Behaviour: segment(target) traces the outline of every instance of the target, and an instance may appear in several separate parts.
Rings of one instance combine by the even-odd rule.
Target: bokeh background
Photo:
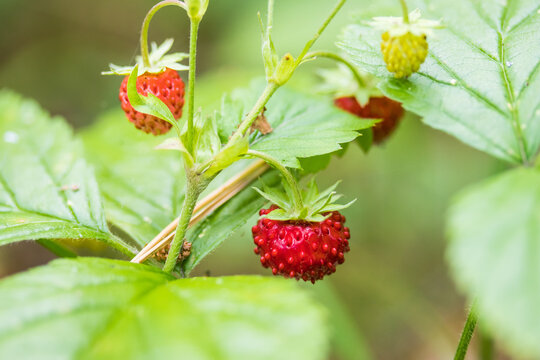
[[[389,142],[366,155],[353,145],[343,158],[334,158],[328,169],[318,176],[324,186],[343,178],[340,190],[349,198],[358,198],[357,202],[345,211],[353,238],[347,260],[328,281],[335,289],[375,359],[448,359],[452,357],[464,320],[465,301],[450,279],[444,259],[445,240],[444,231],[445,212],[453,196],[463,187],[503,170],[505,165],[462,144],[450,137],[424,126],[418,118],[409,114]],[[0,0],[0,87],[7,87],[36,100],[52,113],[62,115],[76,128],[88,127],[100,113],[118,105],[117,93],[121,78],[100,76],[110,62],[121,65],[132,63],[139,50],[138,41],[139,28],[145,13],[156,2],[152,0],[95,0],[91,1],[49,0]],[[198,70],[200,76],[198,104],[209,104],[218,100],[223,92],[248,83],[250,77],[263,75],[257,11],[265,12],[265,0],[210,0],[210,7],[201,27]],[[276,0],[274,39],[280,52],[297,53],[334,4],[324,0]],[[253,255],[248,227],[237,233],[199,266],[198,274],[267,274]],[[335,49],[334,43],[341,29],[356,13],[389,14],[399,12],[398,1],[350,0],[317,44],[318,49]],[[0,277],[49,261],[53,256],[37,245],[29,242],[0,248]],[[174,7],[157,13],[151,27],[150,38],[159,42],[169,37],[176,38],[174,50],[186,51],[188,26],[185,15]],[[322,61],[306,65],[293,79],[291,87],[310,88],[317,82],[314,69],[332,65]],[[474,349],[469,359],[477,358]]]

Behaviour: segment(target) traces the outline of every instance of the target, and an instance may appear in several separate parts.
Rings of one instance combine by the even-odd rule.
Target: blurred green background
[[[335,158],[328,169],[318,176],[324,186],[343,178],[340,190],[349,198],[358,198],[357,202],[345,211],[353,238],[347,260],[329,280],[345,304],[376,359],[450,359],[455,348],[464,319],[464,300],[449,278],[444,259],[444,220],[446,208],[457,190],[504,169],[505,165],[423,125],[416,117],[408,115],[392,138],[384,146],[375,148],[366,156],[354,145],[343,158]],[[61,114],[76,128],[87,126],[101,113],[118,105],[117,93],[121,78],[100,76],[110,62],[121,65],[131,64],[138,51],[138,33],[144,14],[156,2],[149,0],[82,1],[54,0],[0,0],[0,87],[7,87],[35,100],[54,114]],[[264,0],[211,0],[209,9],[201,27],[198,68],[200,77],[198,103],[205,104],[218,100],[223,92],[247,83],[251,77],[263,75],[257,11],[265,12],[266,4]],[[334,3],[322,0],[277,0],[274,39],[280,52],[298,53]],[[245,227],[198,267],[198,274],[268,274],[253,255],[249,227]],[[399,11],[398,1],[350,0],[314,48],[335,49],[334,43],[342,27],[359,11],[382,15]],[[0,248],[0,277],[46,262],[53,256],[31,242]],[[186,51],[188,25],[185,15],[174,7],[157,13],[151,27],[150,38],[159,42],[169,37],[176,38],[174,50]],[[317,82],[312,70],[332,64],[319,62],[308,64],[295,75],[291,87],[302,88]]]

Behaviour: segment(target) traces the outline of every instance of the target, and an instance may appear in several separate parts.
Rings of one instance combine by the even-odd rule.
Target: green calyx
[[[301,201],[299,205],[294,199],[293,190],[287,182],[283,182],[284,191],[274,188],[270,188],[263,184],[263,190],[254,188],[260,195],[279,207],[268,214],[263,216],[269,219],[283,221],[292,220],[314,222],[319,222],[323,221],[334,211],[339,211],[348,207],[356,201],[356,199],[346,204],[335,204],[343,195],[334,192],[339,183],[338,182],[321,192],[319,190],[313,177],[307,185],[306,189],[301,192]]]
[[[145,65],[142,56],[136,56],[136,64],[132,66],[118,66],[110,63],[110,71],[102,72],[102,75],[130,75],[133,69],[138,65],[138,76],[145,74],[145,73],[158,74],[164,71],[168,68],[178,71],[182,71],[189,70],[189,66],[179,63],[190,55],[189,54],[183,53],[176,53],[166,54],[171,48],[174,41],[173,39],[168,39],[158,46],[154,41],[151,45],[151,51],[149,55],[149,65]]]
[[[374,77],[364,73],[360,73],[362,84],[357,80],[351,70],[341,63],[338,63],[337,68],[327,69],[321,69],[316,73],[321,77],[322,81],[316,90],[318,93],[331,95],[335,98],[354,96],[362,107],[366,105],[371,97],[378,97],[382,96],[382,92],[377,88],[378,80]]]

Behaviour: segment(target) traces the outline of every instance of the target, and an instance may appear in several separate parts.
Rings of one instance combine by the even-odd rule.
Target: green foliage
[[[427,18],[442,18],[447,28],[435,31],[429,38],[429,56],[418,72],[405,80],[395,79],[385,68],[380,49],[381,33],[363,23],[352,25],[345,30],[343,41],[338,44],[346,50],[358,66],[382,79],[380,87],[384,94],[403,103],[405,108],[423,116],[426,124],[451,134],[469,145],[504,160],[515,163],[531,163],[540,146],[540,78],[539,74],[540,64],[540,17],[538,2],[534,0],[500,2],[495,0],[460,2],[458,7],[453,0],[411,1],[409,6],[419,6]]]
[[[8,91],[1,91],[0,96],[0,193],[0,245],[23,240],[56,239],[98,239],[128,254],[133,254],[133,249],[111,234],[106,224],[101,201],[93,170],[82,157],[81,143],[73,139],[72,131],[61,118],[52,118],[35,103]]]
[[[327,349],[325,321],[321,308],[294,283],[286,280],[244,276],[219,278],[196,278],[179,280],[152,267],[111,260],[88,258],[75,260],[57,260],[48,265],[0,281],[0,359],[49,359],[70,358],[93,359],[175,358],[196,359],[275,359],[279,358],[302,359],[324,359]]]
[[[286,166],[296,168],[301,167],[298,158],[306,158],[329,153],[341,149],[340,144],[350,142],[358,136],[358,131],[373,126],[377,120],[361,119],[338,109],[329,102],[310,96],[302,94],[286,89],[279,89],[266,106],[267,110],[264,114],[273,131],[265,136],[256,131],[250,138],[250,148],[269,154]],[[250,88],[237,90],[223,99],[218,121],[221,139],[227,139],[237,127],[241,119],[255,101],[256,96],[262,92],[263,87],[260,82],[253,82]]]
[[[450,241],[447,257],[454,275],[461,287],[471,298],[476,297],[479,316],[482,322],[488,325],[491,331],[517,355],[536,357],[540,356],[540,324],[537,320],[540,316],[540,260],[540,172],[536,169],[516,169],[469,189],[457,198],[450,211],[448,230]]]
[[[106,217],[113,224],[131,236],[141,247],[156,235],[178,215],[184,197],[183,192],[185,174],[178,151],[152,150],[164,140],[144,134],[127,121],[122,111],[115,111],[104,115],[91,127],[83,131],[81,135],[84,143],[87,158],[94,164],[105,206]]]

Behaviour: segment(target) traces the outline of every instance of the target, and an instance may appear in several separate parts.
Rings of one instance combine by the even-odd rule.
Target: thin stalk
[[[472,337],[474,332],[477,321],[476,307],[474,303],[470,310],[465,324],[462,333],[455,355],[454,360],[464,360]]]
[[[296,180],[293,175],[289,172],[285,166],[284,166],[276,159],[267,154],[254,150],[248,150],[247,155],[255,157],[262,159],[277,170],[279,171],[291,188],[293,197],[293,201],[296,209],[303,209],[303,202],[301,194]]]
[[[355,79],[358,83],[360,87],[365,87],[365,83],[361,75],[356,67],[351,63],[347,60],[341,56],[335,53],[327,51],[313,51],[306,54],[305,59],[315,58],[319,57],[323,57],[334,60],[343,64],[347,66],[352,73]]]
[[[403,14],[403,19],[404,23],[409,24],[408,9],[407,5],[406,4],[405,0],[400,0],[401,5]]]
[[[263,92],[253,107],[250,111],[246,116],[236,131],[229,140],[228,144],[232,144],[236,141],[243,137],[245,133],[249,130],[252,124],[259,115],[263,110],[266,104],[274,93],[279,87],[279,85],[272,83],[267,83],[267,84]]]
[[[194,97],[196,70],[196,56],[197,46],[198,30],[200,22],[200,19],[190,19],[190,38],[189,61],[189,69],[188,92],[188,103],[187,126],[187,149],[190,154],[193,150],[193,129],[194,107]]]
[[[195,183],[190,179],[188,179],[185,192],[185,197],[175,236],[172,241],[168,255],[164,266],[163,271],[170,274],[174,269],[183,243],[187,228],[193,213],[194,208],[201,191]]]
[[[267,21],[267,27],[268,35],[271,31],[273,26],[273,20],[274,4],[274,0],[268,0]]]
[[[317,31],[311,40],[308,41],[305,46],[301,53],[298,57],[296,61],[296,66],[298,66],[304,58],[310,49],[326,28],[331,21],[339,11],[342,7],[345,4],[346,0],[340,0],[336,5],[330,14],[325,21]]]
[[[144,19],[141,31],[140,42],[141,52],[143,63],[145,67],[149,67],[150,65],[148,43],[148,32],[150,23],[153,17],[157,11],[164,7],[171,5],[175,5],[187,10],[186,6],[182,1],[174,0],[166,0],[158,3],[151,8]]]

